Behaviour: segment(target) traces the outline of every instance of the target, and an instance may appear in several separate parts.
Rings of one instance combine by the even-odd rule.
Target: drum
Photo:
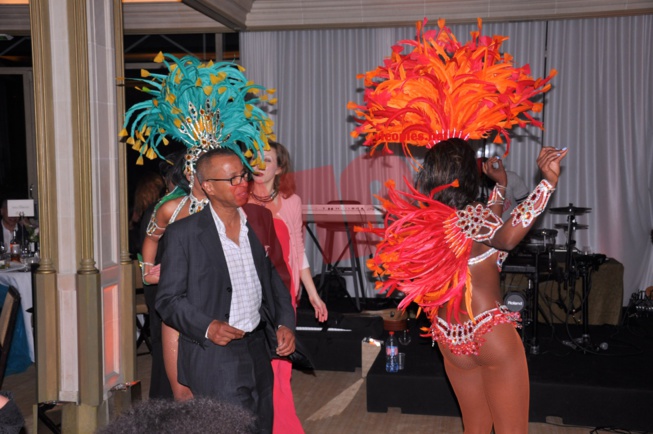
[[[534,255],[539,255],[540,263],[540,268],[552,272],[557,266],[557,262],[554,255],[555,247],[555,243],[558,231],[554,229],[533,229],[523,239],[519,246],[520,251],[527,254]]]

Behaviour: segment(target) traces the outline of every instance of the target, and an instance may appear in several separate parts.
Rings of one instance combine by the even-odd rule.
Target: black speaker
[[[510,311],[515,312],[519,312],[523,311],[526,307],[527,301],[526,297],[524,293],[519,291],[510,291],[505,294],[504,299],[504,304]]]

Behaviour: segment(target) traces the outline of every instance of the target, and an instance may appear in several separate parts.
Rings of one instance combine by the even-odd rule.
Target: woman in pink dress
[[[304,233],[302,221],[301,198],[294,193],[295,188],[294,180],[290,172],[291,164],[289,153],[283,145],[270,141],[270,150],[264,153],[265,170],[257,173],[251,186],[250,202],[266,207],[272,212],[277,236],[281,245],[291,277],[291,294],[295,310],[300,294],[300,281],[304,285],[317,320],[323,322],[327,320],[328,314],[326,306],[317,293],[304,249]],[[274,387],[273,391],[274,417],[273,433],[284,434],[292,434],[304,432],[296,413],[290,383],[292,371],[292,363],[282,359],[272,359],[272,366],[274,373]]]

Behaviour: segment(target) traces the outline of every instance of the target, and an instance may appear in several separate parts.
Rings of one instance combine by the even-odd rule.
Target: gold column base
[[[99,427],[107,424],[108,405],[106,400],[97,406],[82,404],[77,405],[72,403],[62,405],[62,417],[61,430],[63,433],[80,434],[94,433]]]

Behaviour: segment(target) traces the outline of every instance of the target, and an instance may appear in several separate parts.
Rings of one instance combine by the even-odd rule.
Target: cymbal
[[[572,230],[581,230],[588,229],[589,225],[573,223],[572,226]],[[565,231],[568,227],[568,223],[558,223],[554,225],[557,228],[564,229]]]
[[[569,206],[553,208],[552,207],[549,211],[554,214],[561,214],[574,215],[583,214],[591,211],[591,208],[577,207],[570,203]]]
[[[533,238],[539,239],[552,238],[556,236],[557,236],[558,231],[553,229],[536,229],[531,231],[528,235]]]

